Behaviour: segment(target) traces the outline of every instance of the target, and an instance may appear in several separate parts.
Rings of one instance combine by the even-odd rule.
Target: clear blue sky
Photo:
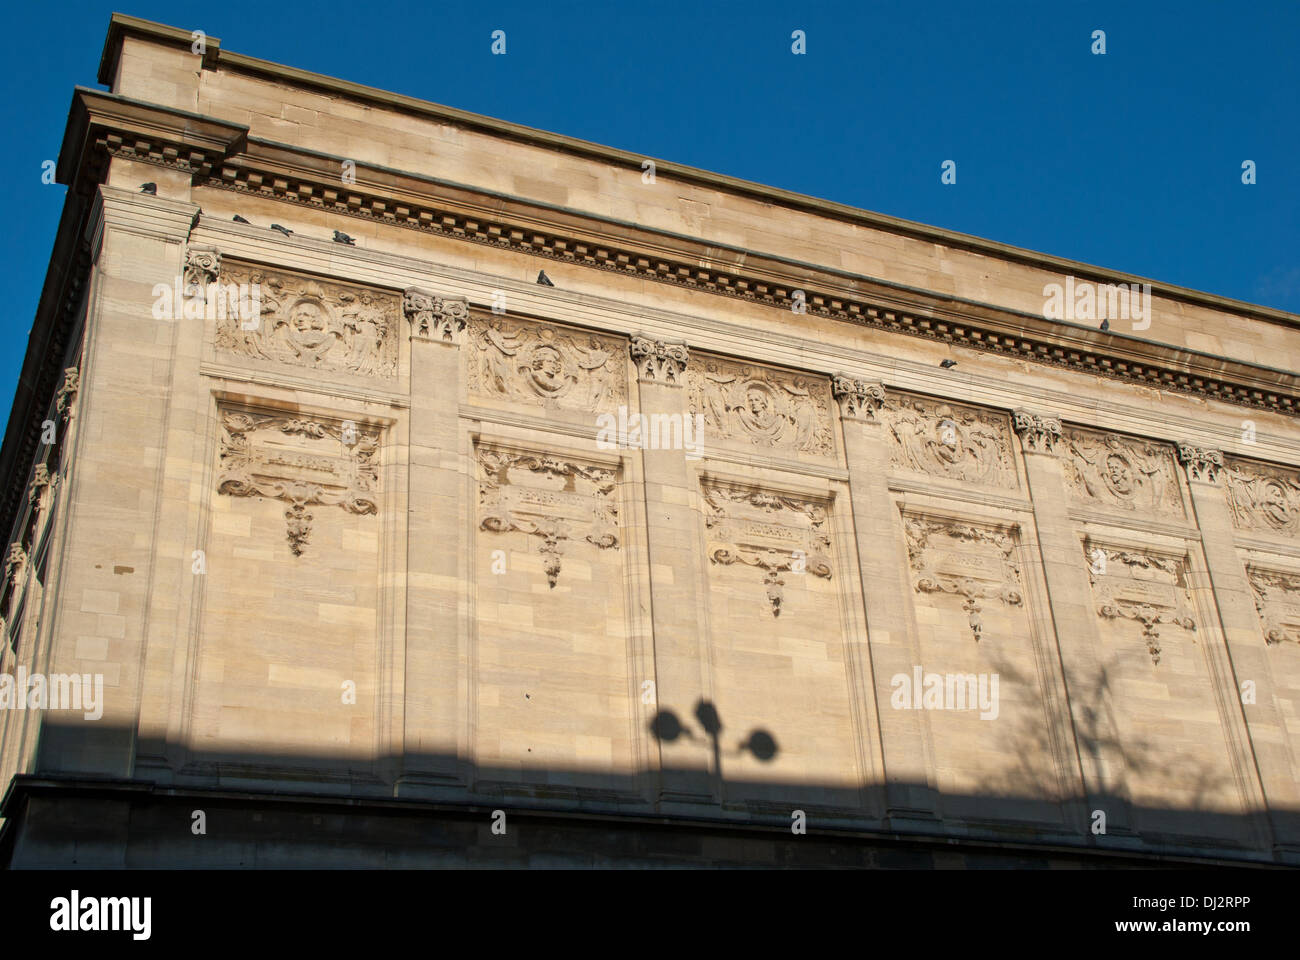
[[[0,410],[7,416],[49,257],[65,188],[40,184],[41,161],[56,158],[74,84],[92,86],[112,10],[218,36],[226,49],[668,160],[1259,304],[1300,311],[1300,0],[1253,3],[1048,0],[969,2],[733,2],[390,3],[385,0],[103,4],[73,1],[10,6],[3,38],[6,126],[13,138],[0,163],[9,190],[11,227],[0,233],[10,290],[0,351]],[[506,30],[507,55],[490,54],[490,33]],[[957,184],[940,184],[940,165],[956,160]],[[791,32],[805,30],[807,54],[791,54]],[[1241,184],[1242,161],[1256,161],[1257,184]],[[1091,54],[1094,29],[1106,31],[1106,55]]]

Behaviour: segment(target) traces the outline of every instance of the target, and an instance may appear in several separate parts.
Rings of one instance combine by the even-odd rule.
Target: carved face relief
[[[977,408],[938,403],[923,398],[891,393],[886,400],[883,418],[889,426],[893,445],[892,466],[930,475],[1012,489],[1018,486],[1012,451],[1010,428],[1006,416]]]
[[[613,407],[626,402],[626,370],[622,355],[626,348],[616,338],[585,334],[556,325],[518,321],[509,317],[471,317],[469,330],[468,385],[471,396],[591,410]]]
[[[690,414],[702,416],[706,427],[715,438],[770,448],[787,456],[804,453],[830,457],[834,452],[830,422],[830,385],[818,378],[802,377],[763,367],[734,363],[717,358],[705,357],[688,369]]]
[[[1172,449],[1169,445],[1118,435],[1071,427],[1063,430],[1066,480],[1072,496],[1099,506],[1129,510],[1146,510],[1176,518],[1186,516],[1177,481]]]
[[[312,370],[367,377],[393,378],[397,367],[396,330],[402,302],[396,294],[279,271],[266,270],[225,260],[221,263],[222,283],[255,291],[261,315],[247,318],[230,311],[217,318],[214,344],[217,354],[272,362]]]

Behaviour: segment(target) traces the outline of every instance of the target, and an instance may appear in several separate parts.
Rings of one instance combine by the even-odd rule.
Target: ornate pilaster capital
[[[685,341],[666,341],[656,340],[641,334],[631,336],[629,351],[637,369],[638,381],[677,385],[681,385],[689,360],[689,351]]]
[[[33,479],[28,490],[28,499],[29,503],[34,502],[40,497],[42,489],[51,484],[51,476],[47,465],[43,463],[36,465]]]
[[[5,577],[17,582],[23,567],[27,560],[27,554],[21,542],[12,542],[10,546],[8,556],[5,563]]]
[[[221,269],[221,253],[211,249],[187,248],[184,272],[184,280],[187,291],[192,287],[203,288],[206,284],[218,281]]]
[[[1021,437],[1023,446],[1026,452],[1055,453],[1057,442],[1061,439],[1062,433],[1061,422],[1058,418],[1036,414],[1019,408],[1013,412],[1013,428]]]
[[[1188,443],[1178,443],[1177,448],[1177,457],[1186,469],[1189,480],[1213,484],[1219,484],[1223,466],[1222,452],[1214,449],[1200,448]]]
[[[878,412],[885,402],[885,388],[880,382],[863,380],[844,374],[837,374],[832,377],[832,393],[839,403],[842,418],[867,422],[878,422]]]
[[[412,327],[411,338],[459,345],[469,317],[469,307],[467,298],[444,298],[412,288],[405,291],[403,297],[403,310]]]
[[[79,368],[75,367],[65,368],[64,375],[64,381],[56,394],[56,410],[66,418],[71,415],[80,385]]]

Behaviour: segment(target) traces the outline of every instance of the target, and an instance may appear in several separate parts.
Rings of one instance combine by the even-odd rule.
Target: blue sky
[[[4,120],[15,137],[0,159],[16,227],[0,233],[10,290],[0,353],[0,401],[7,416],[52,246],[65,188],[40,183],[41,161],[56,157],[74,84],[92,86],[112,10],[218,36],[227,49],[655,157],[1300,314],[1300,2],[1095,2],[1068,0],[913,2],[556,3],[264,2],[103,4],[72,2],[15,6],[6,11]],[[506,30],[507,55],[490,54],[491,32]],[[941,163],[957,161],[957,184],[941,184]],[[1256,163],[1257,184],[1241,184],[1242,161]],[[807,54],[790,53],[795,28],[806,33]],[[1106,32],[1106,55],[1090,52],[1095,29]]]

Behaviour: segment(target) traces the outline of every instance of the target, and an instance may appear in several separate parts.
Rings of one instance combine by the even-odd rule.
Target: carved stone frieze
[[[1300,574],[1265,569],[1249,565],[1247,569],[1248,578],[1251,585],[1265,640],[1271,646],[1285,641],[1300,643]]]
[[[710,357],[690,366],[689,412],[692,416],[703,415],[706,428],[719,439],[751,445],[789,456],[804,454],[830,458],[835,451],[832,435],[830,384],[826,379]]]
[[[378,513],[380,430],[346,420],[299,417],[223,407],[220,411],[221,424],[219,493],[237,497],[263,497],[283,501],[288,543],[293,554],[300,557],[310,539],[313,516],[307,508],[311,506],[337,506],[358,516]]]
[[[889,426],[893,447],[890,466],[928,475],[1010,489],[1018,488],[1010,426],[1005,415],[988,410],[891,392],[886,401],[883,414]]]
[[[1071,495],[1082,502],[1134,511],[1150,512],[1181,518],[1185,516],[1171,448],[1164,444],[1077,428],[1069,428],[1064,431],[1065,479]]]
[[[19,580],[28,558],[27,553],[22,543],[17,541],[10,544],[5,564],[5,578],[16,584]]]
[[[480,529],[500,533],[519,531],[542,539],[540,550],[549,587],[556,587],[567,543],[582,541],[600,549],[618,549],[621,541],[617,488],[619,476],[617,468],[548,455],[481,445],[475,453],[479,469],[479,489]]]
[[[43,490],[52,484],[51,475],[46,464],[42,463],[36,465],[33,478],[28,490],[28,502],[33,503],[39,499]]]
[[[1259,530],[1300,538],[1300,470],[1233,458],[1226,464],[1226,487],[1234,524],[1237,528],[1245,530]]]
[[[1124,618],[1136,621],[1142,625],[1142,635],[1154,664],[1159,664],[1161,652],[1158,624],[1172,624],[1194,632],[1196,627],[1184,560],[1143,551],[1109,548],[1087,541],[1084,550],[1099,615],[1108,619]]]
[[[915,591],[923,593],[949,593],[966,598],[962,608],[968,613],[973,637],[978,642],[982,636],[981,600],[995,599],[1009,606],[1022,606],[1023,589],[1017,553],[1017,527],[974,524],[956,520],[921,516],[905,516],[904,522]]]
[[[261,312],[260,318],[241,318],[238,311],[224,311],[216,319],[215,347],[218,353],[231,357],[268,361],[313,371],[324,371],[362,377],[392,379],[397,373],[397,325],[401,301],[394,293],[227,261],[222,266],[222,282],[228,286],[245,285],[256,290]]]
[[[1190,480],[1218,484],[1223,466],[1222,452],[1213,449],[1199,448],[1187,443],[1179,443],[1177,447],[1177,457],[1184,466]]]
[[[552,324],[489,315],[470,319],[468,386],[471,396],[588,411],[627,403],[625,340]]]
[[[637,369],[638,379],[642,381],[679,385],[683,383],[689,359],[689,351],[685,342],[673,342],[660,341],[638,334],[632,337],[630,343],[630,355]]]
[[[808,574],[830,580],[832,575],[828,504],[824,501],[786,493],[773,492],[751,485],[705,479],[702,483],[702,493],[706,507],[705,522],[708,541],[707,551],[710,562],[723,565],[742,564],[762,569],[767,599],[774,617],[780,615],[784,598],[785,574],[799,575]]]
[[[1035,414],[1025,410],[1016,410],[1013,414],[1013,428],[1022,438],[1026,451],[1033,452],[1054,453],[1062,434],[1061,422],[1057,418]]]
[[[466,298],[444,298],[412,288],[405,291],[403,297],[403,309],[412,329],[412,336],[446,343],[459,344],[469,318],[469,306]]]
[[[842,417],[870,422],[877,422],[879,418],[878,414],[885,401],[885,387],[880,383],[839,374],[832,377],[832,393],[839,403]]]

